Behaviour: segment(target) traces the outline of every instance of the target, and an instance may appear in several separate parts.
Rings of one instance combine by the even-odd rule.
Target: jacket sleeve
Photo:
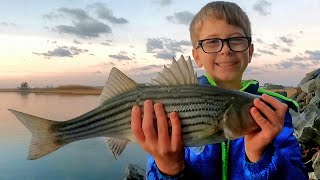
[[[282,131],[266,149],[263,155],[259,161],[255,163],[252,163],[248,161],[244,161],[244,173],[245,179],[273,179],[271,178],[280,179],[308,179],[306,169],[302,161],[302,156],[301,151],[302,151],[296,138],[293,134],[293,129],[291,115],[287,111],[285,118],[284,126]]]
[[[168,176],[161,172],[158,168],[152,156],[151,155],[148,159],[147,169],[146,176],[147,180],[151,179],[154,180],[183,180],[187,179],[185,173],[184,173],[185,171],[175,176]]]

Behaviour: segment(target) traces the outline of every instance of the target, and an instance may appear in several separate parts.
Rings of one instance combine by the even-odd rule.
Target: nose
[[[232,52],[232,51],[229,46],[227,41],[224,41],[223,44],[223,46],[220,52],[220,53],[224,54],[227,53],[228,54]]]

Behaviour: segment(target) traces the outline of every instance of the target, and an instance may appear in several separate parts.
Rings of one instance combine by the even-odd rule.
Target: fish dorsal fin
[[[107,138],[106,143],[108,147],[109,147],[113,154],[116,160],[118,156],[121,155],[121,154],[126,147],[126,146],[129,141],[128,139],[109,138]]]
[[[133,90],[137,88],[138,84],[118,69],[114,67],[113,67],[110,72],[108,79],[104,87],[100,96],[100,101],[102,105],[105,101],[106,101],[120,94]]]
[[[198,84],[197,77],[194,71],[191,61],[190,56],[186,62],[185,57],[181,55],[181,56],[177,62],[173,57],[173,60],[171,65],[168,69],[165,65],[161,73],[160,71],[155,79],[152,79],[152,85],[185,85]]]

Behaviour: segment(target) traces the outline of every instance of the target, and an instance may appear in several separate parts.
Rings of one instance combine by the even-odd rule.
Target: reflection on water
[[[94,108],[98,105],[98,96],[68,95],[63,95],[37,94],[31,93],[27,94],[11,93],[0,93],[0,179],[123,179],[125,170],[129,163],[136,164],[144,168],[146,163],[146,155],[137,144],[130,143],[118,160],[115,160],[110,150],[106,147],[104,138],[97,138],[80,141],[72,143],[40,159],[31,161],[27,160],[29,143],[31,139],[31,133],[6,109],[13,109],[45,118],[60,121],[67,120],[84,113]]]
[[[25,91],[19,91],[21,92],[17,92],[23,97],[27,97],[30,93],[31,92]]]

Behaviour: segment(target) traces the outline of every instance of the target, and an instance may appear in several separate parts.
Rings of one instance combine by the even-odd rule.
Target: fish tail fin
[[[7,109],[17,117],[17,118],[32,134],[32,138],[31,143],[29,148],[29,152],[28,159],[31,160],[37,159],[50,153],[65,145],[62,141],[58,141],[60,140],[53,134],[52,127],[59,122],[46,119],[38,117],[17,111],[11,109]]]

